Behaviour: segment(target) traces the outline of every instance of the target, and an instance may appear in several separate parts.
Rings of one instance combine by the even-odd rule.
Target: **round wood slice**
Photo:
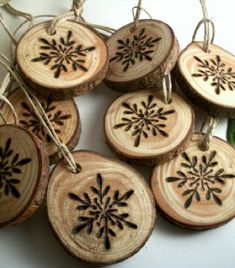
[[[107,110],[105,117],[105,133],[107,143],[114,152],[124,160],[138,164],[152,165],[162,163],[168,161],[183,151],[191,137],[193,132],[195,119],[192,108],[187,104],[185,100],[175,93],[172,94],[172,102],[166,105],[161,92],[148,90],[123,95],[114,101]]]
[[[32,90],[39,95],[59,99],[69,98],[83,94],[90,90],[94,89],[103,79],[108,67],[108,49],[103,39],[96,31],[89,27],[78,23],[74,21],[67,21],[60,24],[56,27],[56,33],[53,35],[48,34],[47,29],[51,22],[44,22],[33,27],[23,35],[18,44],[16,50],[16,61],[22,75],[26,82],[32,86]]]
[[[163,22],[155,20],[140,20],[136,29],[134,29],[134,22],[123,27],[111,36],[107,42],[109,49],[110,59],[108,72],[106,76],[105,83],[111,88],[118,91],[127,92],[154,87],[156,87],[157,82],[162,80],[163,76],[168,75],[176,63],[179,52],[179,45],[172,29],[168,25]]]
[[[49,98],[41,98],[40,96],[39,100],[48,116],[53,126],[61,141],[71,150],[76,146],[79,140],[80,136],[80,128],[81,130],[80,118],[77,106],[73,99],[61,101],[53,101]],[[48,153],[51,165],[58,161],[61,157],[56,146],[49,136],[31,107],[24,94],[20,89],[15,89],[8,97],[9,101],[11,102],[14,107],[19,118],[19,125],[30,131],[40,139],[43,143]],[[14,124],[14,119],[12,113],[7,104],[3,104],[2,111],[8,122]]]
[[[183,91],[190,100],[209,113],[214,116],[222,116],[235,117],[235,56],[215,45],[210,45],[210,53],[203,52],[203,42],[193,42],[181,53],[175,72],[175,77]]]
[[[76,257],[88,263],[105,264],[115,263],[123,260],[133,255],[143,247],[153,230],[156,216],[154,200],[149,187],[142,176],[137,171],[130,167],[115,160],[111,160],[96,153],[87,151],[73,152],[74,158],[81,167],[81,172],[77,174],[70,173],[62,160],[56,166],[51,176],[47,194],[47,204],[49,221],[56,235],[59,239],[66,250]]]
[[[28,218],[37,210],[44,198],[48,182],[49,172],[49,164],[48,157],[43,148],[42,143],[36,140],[29,132],[22,128],[10,125],[0,126],[0,227],[17,224],[22,222]]]
[[[219,138],[213,137],[208,151],[203,152],[198,147],[204,138],[204,135],[194,134],[191,142],[184,153],[171,161],[155,168],[151,181],[151,186],[155,196],[158,207],[169,220],[182,226],[194,229],[207,229],[217,227],[226,223],[232,219],[235,215],[235,152],[234,148]]]

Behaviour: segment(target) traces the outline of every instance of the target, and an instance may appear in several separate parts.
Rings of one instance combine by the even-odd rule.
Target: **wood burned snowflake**
[[[145,60],[150,61],[152,61],[152,55],[154,51],[154,48],[155,44],[161,40],[161,36],[156,38],[148,36],[145,32],[145,28],[143,28],[139,33],[139,34],[134,35],[132,39],[127,38],[125,41],[119,39],[117,42],[118,44],[117,51],[114,57],[111,58],[110,62],[115,61],[120,62],[123,67],[123,72],[126,72],[129,68],[129,67],[134,65],[138,62],[141,62]]]
[[[187,153],[183,153],[182,157],[184,161],[181,164],[181,166],[185,171],[180,170],[176,172],[177,176],[173,177],[167,177],[165,182],[172,183],[177,183],[177,188],[188,188],[181,194],[187,198],[184,204],[185,209],[191,206],[193,199],[200,203],[201,199],[202,193],[205,193],[205,199],[208,201],[213,200],[218,206],[222,206],[222,201],[219,196],[222,192],[222,187],[226,182],[227,179],[234,179],[235,175],[231,174],[227,174],[223,168],[218,167],[219,164],[216,160],[216,151],[212,151],[209,155],[204,155],[200,158],[196,156],[190,158]]]
[[[85,66],[85,59],[88,53],[96,49],[94,46],[84,48],[81,44],[77,44],[72,38],[72,31],[68,31],[66,38],[60,37],[59,40],[51,39],[53,40],[49,41],[44,38],[40,38],[39,40],[41,43],[40,49],[46,52],[40,52],[39,57],[32,59],[32,62],[42,62],[46,65],[51,65],[50,69],[54,71],[54,77],[59,78],[62,72],[68,72],[70,67],[74,71],[80,70],[87,73],[88,69]]]
[[[85,193],[81,196],[73,193],[69,193],[68,196],[71,200],[79,203],[77,210],[82,214],[78,217],[80,224],[73,229],[73,234],[77,234],[86,229],[87,234],[91,235],[94,231],[98,239],[103,239],[105,249],[107,250],[111,248],[111,237],[115,238],[117,236],[117,232],[122,230],[126,227],[134,229],[137,229],[137,225],[133,223],[128,220],[129,214],[125,212],[124,213],[119,211],[120,210],[128,207],[128,201],[134,193],[134,191],[130,190],[123,194],[116,190],[113,195],[109,194],[112,186],[108,185],[104,186],[103,181],[101,174],[97,174],[96,182],[98,187],[97,188],[92,186],[90,188],[90,193]]]
[[[10,138],[6,140],[5,146],[1,147],[0,148],[0,197],[1,199],[2,195],[8,196],[12,195],[11,196],[18,199],[21,195],[18,189],[17,190],[17,185],[19,185],[21,181],[20,179],[22,172],[22,168],[26,165],[31,162],[31,158],[21,158],[19,153],[15,153],[11,147],[12,141]]]
[[[140,105],[134,104],[123,103],[122,105],[125,109],[123,113],[125,116],[122,117],[122,123],[116,124],[114,127],[114,129],[124,128],[125,131],[130,132],[133,137],[135,137],[134,146],[137,147],[141,144],[141,138],[147,138],[151,135],[156,136],[159,134],[164,137],[169,137],[168,133],[163,130],[167,127],[165,123],[168,119],[168,116],[176,112],[173,110],[166,110],[162,107],[158,107],[154,100],[154,96],[149,95],[146,102],[142,101]]]
[[[25,128],[31,131],[38,137],[42,140],[46,140],[47,142],[51,142],[51,138],[50,137],[47,133],[40,121],[38,117],[26,102],[22,102],[21,107],[22,105],[23,111],[22,115],[23,117],[19,123]],[[69,114],[65,114],[61,111],[57,109],[56,110],[56,105],[51,99],[47,99],[46,101],[41,102],[41,104],[49,119],[53,125],[54,128],[56,133],[59,134],[61,133],[61,129],[64,125],[65,121],[69,120],[72,116]]]
[[[192,76],[198,78],[202,78],[205,82],[210,80],[211,82],[211,86],[215,89],[215,93],[219,95],[223,89],[224,92],[228,89],[232,91],[235,90],[235,73],[232,68],[233,67],[226,66],[226,64],[222,62],[221,58],[217,55],[215,59],[205,60],[203,60],[195,56],[194,57],[198,62],[199,63],[198,67],[198,72],[192,74]]]

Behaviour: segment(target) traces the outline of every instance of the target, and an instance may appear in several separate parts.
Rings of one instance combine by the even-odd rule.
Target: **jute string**
[[[202,142],[199,146],[199,148],[203,151],[207,151],[209,149],[211,140],[213,136],[213,132],[217,125],[219,120],[218,119],[217,117],[208,116],[204,121],[201,128],[200,133],[205,135],[205,136]],[[207,130],[204,133],[204,130],[207,124],[208,124]]]
[[[208,17],[208,13],[206,5],[206,0],[200,0],[200,2],[202,9],[203,14],[203,18],[198,24],[194,32],[192,40],[193,42],[196,40],[196,36],[200,27],[204,24],[204,36],[203,47],[202,49],[207,53],[209,53],[209,48],[210,44],[213,44],[215,33],[215,26],[213,22]],[[212,34],[211,32],[212,29]],[[211,26],[211,30],[210,28]]]
[[[28,87],[24,82],[20,76],[17,70],[14,66],[9,66],[9,61],[6,56],[0,54],[0,64],[10,73],[12,77],[19,86],[25,95],[25,96],[27,100],[31,106],[34,112],[40,121],[42,125],[58,148],[60,152],[65,159],[68,164],[68,167],[71,172],[76,173],[80,171],[79,165],[77,165],[74,159],[72,154],[69,150],[66,145],[61,142],[51,122],[43,108],[40,103],[36,97],[33,93],[29,91]]]
[[[164,97],[164,101],[166,104],[170,104],[172,100],[172,81],[170,73],[168,74],[167,75],[163,77],[162,82],[163,91]]]

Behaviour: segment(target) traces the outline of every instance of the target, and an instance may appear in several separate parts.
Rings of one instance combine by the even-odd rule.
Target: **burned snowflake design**
[[[108,185],[105,186],[101,174],[97,174],[96,183],[97,181],[97,187],[90,187],[90,194],[84,192],[82,197],[76,194],[72,193],[68,195],[70,199],[79,203],[76,209],[78,210],[80,214],[78,218],[81,223],[73,229],[73,234],[75,235],[85,230],[90,236],[94,231],[97,239],[103,239],[105,249],[108,250],[111,248],[111,237],[115,238],[118,232],[122,230],[126,227],[134,229],[138,228],[136,224],[133,223],[128,220],[129,214],[127,213],[120,212],[121,209],[129,207],[127,202],[134,193],[134,191],[130,190],[121,195],[119,191],[115,191],[114,194],[110,194],[111,187]]]
[[[152,61],[152,57],[151,57],[154,51],[153,47],[154,49],[155,44],[161,40],[161,37],[153,38],[154,37],[149,37],[145,32],[145,28],[142,28],[138,35],[134,35],[132,39],[127,38],[125,41],[119,39],[117,42],[118,44],[117,52],[113,58],[111,58],[110,62],[115,61],[120,62],[123,67],[123,72],[126,72],[129,68],[129,67],[134,65],[138,62],[141,62],[145,60],[150,61]]]
[[[227,66],[222,62],[221,58],[217,55],[215,59],[206,60],[202,60],[199,58],[195,56],[193,57],[199,62],[199,66],[198,72],[193,74],[192,76],[197,78],[201,78],[206,82],[210,80],[211,84],[211,86],[215,89],[215,93],[219,95],[223,89],[224,92],[228,89],[232,91],[235,89],[235,73],[232,68]]]
[[[22,167],[28,164],[32,160],[29,158],[25,158],[21,159],[19,153],[14,153],[12,148],[11,147],[11,139],[9,138],[6,142],[4,147],[0,147],[0,199],[3,195],[7,196],[11,195],[13,197],[17,199],[20,198],[20,193],[17,188],[17,185],[21,182],[20,177],[22,173]]]
[[[166,110],[162,107],[157,107],[157,103],[154,102],[154,96],[149,95],[146,102],[142,101],[140,105],[134,104],[132,105],[124,102],[122,105],[125,109],[123,113],[124,115],[121,123],[114,125],[114,129],[124,128],[125,131],[130,132],[133,137],[135,137],[134,146],[137,147],[141,144],[141,138],[148,138],[150,135],[155,136],[160,135],[164,137],[169,137],[168,133],[163,129],[167,127],[165,123],[168,119],[168,116],[176,112],[173,110]]]
[[[25,101],[21,105],[24,110],[22,114],[24,118],[24,120],[20,120],[20,124],[25,128],[31,131],[32,132],[42,140],[46,140],[47,142],[51,142],[51,138],[50,137],[47,133],[37,116],[34,112]],[[53,125],[56,133],[59,134],[61,133],[61,129],[63,126],[66,120],[69,120],[72,116],[69,114],[65,114],[61,111],[56,111],[56,106],[51,99],[46,99],[48,100],[44,102],[40,102],[49,119]]]
[[[41,45],[40,49],[46,52],[40,52],[39,57],[32,59],[32,62],[43,62],[45,66],[51,64],[50,68],[54,73],[54,78],[59,78],[62,71],[63,72],[68,72],[70,67],[74,71],[80,70],[87,73],[88,69],[85,66],[85,59],[88,53],[96,49],[94,46],[87,47],[85,48],[81,45],[76,43],[72,38],[72,31],[68,31],[66,38],[61,37],[59,40],[51,39],[53,40],[49,41],[44,38],[40,38]]]
[[[184,160],[181,166],[186,171],[177,171],[177,177],[167,177],[166,180],[169,183],[177,183],[177,188],[188,188],[181,194],[187,198],[184,204],[184,206],[186,209],[190,207],[193,200],[200,202],[202,193],[205,193],[205,199],[208,201],[213,200],[218,206],[222,206],[222,201],[219,196],[222,192],[221,187],[225,184],[227,179],[234,179],[235,175],[231,174],[226,174],[224,169],[218,167],[219,164],[216,160],[216,151],[212,151],[208,156],[204,155],[200,158],[193,156],[191,160],[187,153],[183,153],[182,156]]]

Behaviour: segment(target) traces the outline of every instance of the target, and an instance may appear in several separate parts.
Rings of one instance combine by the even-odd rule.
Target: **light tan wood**
[[[42,146],[41,142],[37,141],[29,132],[22,128],[10,125],[0,126],[0,227],[8,225],[14,225],[22,222],[31,216],[38,208],[44,199],[49,175],[49,164],[48,157]]]
[[[52,22],[44,22],[33,27],[23,35],[18,44],[16,50],[16,62],[23,77],[27,83],[31,85],[34,92],[41,96],[50,96],[54,99],[64,99],[83,94],[90,90],[94,89],[103,79],[107,70],[108,62],[108,49],[102,37],[95,31],[91,28],[78,23],[74,21],[67,21],[60,24],[56,27],[56,34],[50,36],[47,31],[48,25]]]
[[[140,91],[123,95],[115,100],[109,107],[105,115],[105,133],[107,143],[110,147],[118,156],[124,160],[138,164],[152,165],[162,163],[168,161],[183,151],[191,137],[193,132],[195,120],[193,110],[184,99],[175,93],[172,94],[172,101],[169,105],[164,102],[162,93],[158,91],[145,90],[147,91]]]
[[[166,75],[170,73],[176,63],[179,52],[179,45],[173,31],[168,25],[163,22],[155,20],[140,20],[137,29],[134,29],[134,22],[123,27],[111,36],[107,42],[109,49],[110,58],[109,69],[105,81],[108,86],[118,91],[127,92],[154,87],[156,87],[157,82],[162,80],[161,79]]]
[[[234,168],[235,164],[235,150],[228,144],[224,141],[216,137],[212,138],[209,151],[203,152],[198,147],[202,141],[205,135],[194,134],[192,141],[188,146],[185,153],[165,164],[156,167],[153,173],[151,181],[151,185],[158,207],[169,220],[182,226],[194,229],[207,229],[217,227],[224,224],[234,218],[235,214],[235,172]]]
[[[180,54],[175,73],[175,77],[184,93],[189,97],[191,101],[206,111],[213,115],[222,117],[224,116],[235,117],[235,57],[231,54],[223,49],[215,45],[210,45],[210,53],[207,53],[202,50],[203,44],[202,42],[193,42]]]
[[[47,194],[47,204],[49,221],[55,233],[66,250],[76,257],[88,263],[105,264],[115,263],[123,260],[135,254],[145,243],[153,230],[156,216],[154,200],[151,192],[143,177],[132,168],[120,162],[106,158],[96,153],[87,151],[73,152],[74,158],[81,167],[81,172],[78,174],[73,174],[68,171],[63,161],[59,162],[52,173]]]
[[[53,126],[61,141],[71,150],[76,146],[78,142],[80,137],[81,125],[79,113],[76,103],[73,99],[61,101],[52,101],[51,99],[39,97],[39,100],[48,116]],[[14,107],[18,116],[19,120],[19,125],[30,131],[35,135],[42,140],[45,147],[48,153],[51,165],[55,163],[60,159],[61,155],[59,154],[57,146],[54,143],[43,127],[40,121],[33,111],[23,92],[18,88],[9,94],[8,98],[11,103]],[[11,111],[8,105],[4,104],[1,109],[5,117],[9,123],[14,123],[14,119]],[[0,121],[1,124],[1,118]]]

